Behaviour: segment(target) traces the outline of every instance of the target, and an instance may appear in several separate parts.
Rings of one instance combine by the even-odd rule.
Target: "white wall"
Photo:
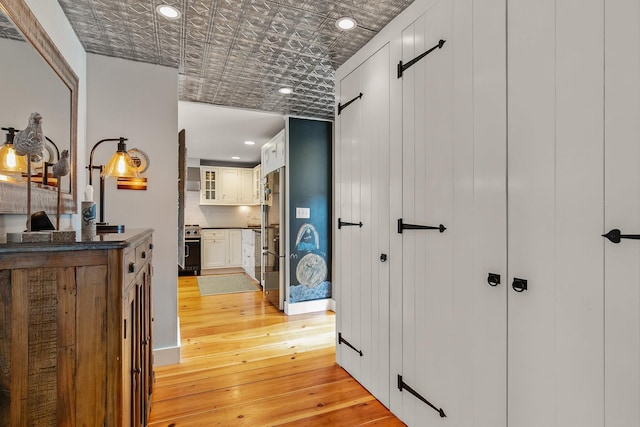
[[[127,149],[138,148],[150,156],[150,166],[145,175],[148,180],[148,191],[117,190],[115,179],[107,179],[105,199],[105,220],[113,224],[124,224],[128,229],[139,228],[154,228],[153,276],[154,348],[156,352],[156,364],[175,363],[179,361],[178,323],[177,314],[177,201],[178,181],[177,130],[178,82],[177,69],[89,54],[87,58],[87,154],[95,143],[102,139],[123,137],[128,138]],[[104,142],[94,154],[94,164],[104,164],[117,148],[117,142]],[[94,178],[95,198],[98,198],[98,172]]]

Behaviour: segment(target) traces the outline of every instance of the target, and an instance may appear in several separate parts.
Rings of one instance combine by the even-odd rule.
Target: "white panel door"
[[[505,3],[497,0],[485,0],[475,8],[471,2],[440,1],[402,32],[402,60],[404,64],[436,45],[442,38],[446,43],[404,71],[402,76],[403,146],[403,223],[432,226],[444,225],[447,230],[402,230],[403,252],[403,351],[402,382],[430,403],[423,402],[403,386],[401,418],[410,426],[450,425],[462,427],[504,427],[506,423],[506,317],[507,313],[506,262],[506,76]]]
[[[463,32],[461,28],[471,27],[473,44],[471,59],[473,64],[471,68],[464,62],[454,62],[456,73],[463,73],[472,68],[472,97],[467,90],[460,93],[466,80],[456,77],[456,98],[470,98],[472,102],[473,132],[473,146],[463,143],[470,137],[465,133],[456,137],[456,144],[464,147],[463,154],[471,150],[473,162],[470,168],[458,160],[455,164],[457,180],[454,193],[465,202],[455,205],[456,220],[452,231],[456,240],[456,317],[459,322],[456,335],[461,342],[457,349],[458,361],[457,370],[459,427],[505,427],[507,422],[507,326],[506,322],[507,312],[507,189],[505,168],[507,155],[506,124],[506,3],[502,0],[473,1],[472,25],[468,25],[458,16],[455,34]],[[455,58],[459,56],[461,40],[456,36]],[[470,278],[460,273],[466,270],[464,263],[468,263],[471,270]],[[454,128],[458,131],[465,126],[463,120],[458,119]],[[472,195],[467,194],[468,180],[472,180]],[[458,117],[460,108],[459,101],[456,107]],[[456,160],[462,156],[456,151]]]
[[[599,235],[603,222],[603,138],[604,1],[541,0],[534,2],[510,1],[508,8],[508,142],[508,269],[509,273],[508,324],[508,425],[516,427],[603,426],[604,387],[603,243]]]
[[[607,0],[605,14],[606,41],[605,84],[605,217],[603,234],[617,228],[624,234],[640,234],[640,3],[636,0]],[[604,291],[606,344],[605,351],[605,426],[640,426],[640,241],[623,239],[618,245],[605,240],[605,274],[606,286]]]
[[[444,225],[448,230],[402,230],[403,296],[403,352],[402,381],[430,403],[432,407],[410,394],[409,389],[403,388],[402,420],[410,426],[438,425],[446,414],[448,424],[456,425],[457,409],[455,405],[455,362],[454,294],[453,209],[453,144],[453,89],[452,2],[441,1],[402,32],[402,62],[406,63],[439,43],[440,38],[449,42],[441,49],[437,49],[403,72],[402,100],[403,118],[403,224],[437,227]]]
[[[389,47],[386,45],[340,82],[339,107],[341,113],[337,116],[336,175],[336,216],[339,222],[334,230],[336,238],[336,277],[334,283],[337,305],[337,330],[338,334],[337,359],[341,365],[384,404],[389,406],[389,272],[387,259],[389,252]]]

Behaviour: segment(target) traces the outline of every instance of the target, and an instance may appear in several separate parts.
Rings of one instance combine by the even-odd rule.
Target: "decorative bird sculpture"
[[[40,113],[35,112],[30,114],[27,128],[16,133],[14,140],[14,148],[17,155],[29,155],[29,160],[34,156],[38,156],[42,154],[45,141],[45,137],[42,128],[42,117]]]
[[[17,132],[14,138],[14,149],[19,156],[27,155],[27,231],[31,233],[31,160],[35,157],[41,156],[44,147],[45,139],[41,124],[42,118],[40,113],[34,112],[29,115],[29,122],[27,128],[21,131]]]
[[[69,166],[69,150],[63,150],[60,156],[60,160],[52,166],[52,171],[53,177],[60,178],[60,177],[68,175],[70,171]]]

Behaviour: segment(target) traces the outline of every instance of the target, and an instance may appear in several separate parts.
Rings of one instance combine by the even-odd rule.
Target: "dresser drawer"
[[[142,243],[138,245],[135,249],[136,271],[149,261],[152,257],[152,249],[153,247],[151,239],[147,239]]]
[[[136,262],[136,252],[134,248],[129,248],[124,252],[123,259],[123,276],[124,282],[123,282],[125,289],[129,287],[129,285],[135,278],[136,274],[139,270],[139,267]]]
[[[218,230],[203,230],[201,231],[201,235],[202,239],[213,239],[218,240],[227,238],[227,230],[225,229],[222,229]]]

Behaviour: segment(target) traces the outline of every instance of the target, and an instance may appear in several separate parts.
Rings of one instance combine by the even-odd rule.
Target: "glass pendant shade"
[[[102,172],[102,176],[106,177],[110,176],[136,178],[140,176],[129,154],[125,151],[117,151],[109,161]]]
[[[20,156],[16,154],[14,147],[12,143],[4,143],[0,148],[0,170],[6,172],[27,173],[27,161],[26,156]]]

